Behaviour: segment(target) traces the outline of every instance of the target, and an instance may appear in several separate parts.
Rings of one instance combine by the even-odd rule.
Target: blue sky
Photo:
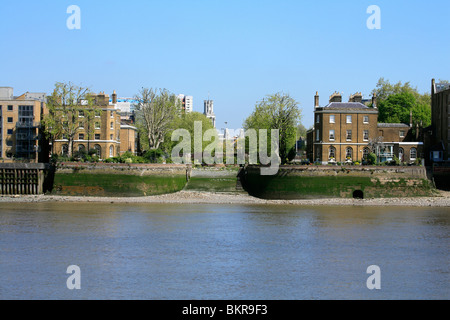
[[[415,0],[292,1],[242,0],[175,0],[153,1],[149,0],[111,1],[51,0],[29,1],[16,0],[2,3],[0,25],[0,86],[13,86],[17,95],[27,91],[36,92],[51,92],[56,81],[71,81],[77,84],[90,87],[94,92],[104,91],[111,94],[115,89],[120,97],[134,96],[141,87],[165,88],[176,94],[181,93],[194,96],[194,111],[203,112],[203,101],[209,97],[213,100],[217,121],[217,127],[240,128],[245,118],[253,111],[255,103],[267,95],[279,92],[288,93],[300,103],[304,125],[308,127],[313,124],[313,104],[315,92],[319,92],[321,105],[325,104],[334,91],[342,92],[345,100],[350,94],[361,91],[367,99],[381,76],[393,82],[408,81],[422,92],[430,92],[431,79],[450,79],[449,48],[450,4],[448,0],[421,1]],[[81,30],[69,30],[66,25],[68,6],[73,4],[81,8]],[[378,5],[381,10],[381,30],[369,30],[365,24],[370,15],[366,11],[369,5]]]

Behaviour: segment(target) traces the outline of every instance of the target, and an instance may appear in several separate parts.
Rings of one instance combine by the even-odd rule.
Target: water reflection
[[[422,208],[314,207],[242,205],[93,204],[64,204],[40,203],[36,204],[3,204],[0,210],[0,299],[254,299],[449,299],[449,208]],[[382,291],[371,291],[366,288],[366,267],[373,264],[380,265],[382,272]],[[82,290],[70,291],[65,286],[67,265],[79,265],[82,271]]]

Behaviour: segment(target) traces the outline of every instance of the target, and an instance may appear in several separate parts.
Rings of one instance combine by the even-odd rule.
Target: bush
[[[375,165],[377,161],[377,157],[375,153],[369,153],[367,157],[367,161],[369,165]]]
[[[164,155],[166,154],[161,150],[159,149],[151,149],[153,150],[149,150],[144,153],[143,158],[147,160],[150,163],[163,163],[165,159]]]

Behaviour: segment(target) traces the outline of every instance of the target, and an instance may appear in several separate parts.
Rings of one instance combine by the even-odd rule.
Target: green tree
[[[181,113],[173,119],[170,125],[170,128],[167,132],[162,147],[166,152],[170,154],[172,149],[178,142],[171,141],[171,137],[174,130],[179,129],[186,129],[190,133],[191,139],[191,153],[194,154],[194,128],[195,122],[201,122],[202,126],[202,138],[206,131],[210,129],[214,129],[211,120],[207,118],[204,114],[197,112],[192,112],[188,113]],[[205,148],[205,147],[211,143],[211,141],[202,141],[202,152]]]
[[[90,92],[89,88],[78,86],[70,82],[69,83],[57,82],[52,95],[47,98],[47,105],[48,113],[44,115],[43,120],[44,132],[52,141],[56,139],[67,139],[68,143],[68,155],[70,158],[73,154],[73,142],[76,135],[80,129],[85,127],[84,118],[86,117],[90,118],[96,110],[94,95]]]
[[[429,93],[420,94],[416,88],[412,87],[409,82],[404,83],[400,82],[393,84],[381,77],[372,93],[376,95],[379,112],[379,122],[394,123],[403,123],[410,124],[410,113],[412,110],[413,116],[413,124],[418,124],[425,127],[431,124],[431,99]]]
[[[425,127],[431,124],[431,109],[428,105],[421,102],[411,93],[407,92],[404,92],[388,96],[386,100],[381,101],[378,106],[379,112],[379,121],[387,123],[401,123],[410,124],[410,115],[412,111],[413,124],[419,124]]]
[[[301,117],[301,111],[299,108],[299,103],[287,94],[281,93],[272,94],[267,96],[255,106],[255,110],[253,112],[245,121],[243,126],[245,130],[252,129],[258,130],[260,129],[264,129],[268,130],[268,138],[267,145],[270,145],[270,129],[279,129],[279,153],[282,165],[295,157],[295,147],[297,127]]]

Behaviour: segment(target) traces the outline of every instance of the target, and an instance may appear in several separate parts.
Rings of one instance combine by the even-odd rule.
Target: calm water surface
[[[217,205],[36,203],[38,204],[0,204],[0,299],[220,299],[284,300],[315,299],[450,299],[450,208],[419,208],[315,207],[244,205]],[[370,290],[366,288],[367,268],[370,264],[381,267],[381,290]],[[78,265],[81,270],[81,290],[69,290],[66,286],[68,265]]]

